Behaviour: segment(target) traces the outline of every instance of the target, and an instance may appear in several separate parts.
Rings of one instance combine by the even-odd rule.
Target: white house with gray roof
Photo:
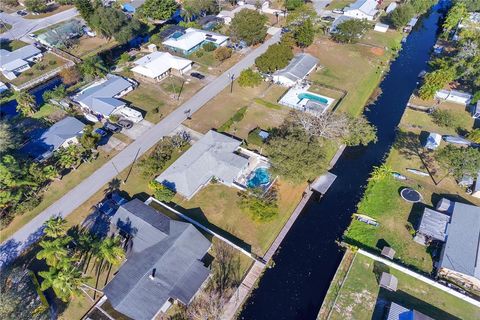
[[[307,53],[300,53],[295,56],[285,68],[277,71],[273,75],[273,80],[274,82],[284,86],[291,87],[298,83],[302,81],[313,71],[317,68],[318,63],[318,59],[311,55]]]
[[[378,13],[377,7],[379,2],[376,0],[358,0],[344,9],[344,15],[350,17],[357,19],[365,19],[371,21],[373,21]]]
[[[180,221],[173,220],[137,199],[133,200],[119,207],[111,219],[112,233],[118,232],[125,237],[125,244],[127,252],[127,259],[118,272],[104,289],[104,293],[114,309],[130,318],[138,320],[150,320],[167,311],[173,302],[179,302],[185,305],[189,304],[210,275],[210,271],[202,261],[210,248],[211,242],[200,233],[192,224]]]
[[[5,77],[9,80],[15,79],[21,73],[31,68],[29,64],[34,62],[42,57],[42,52],[38,48],[33,45],[28,45],[13,51],[9,51],[4,49],[0,49],[0,70]]]
[[[447,227],[445,244],[442,250],[441,257],[438,266],[438,274],[443,277],[451,279],[465,287],[475,288],[480,291],[480,207],[479,207],[458,202],[454,202],[453,211],[449,223]]]
[[[80,104],[81,107],[91,112],[91,113],[99,115],[103,117],[108,117],[113,113],[117,112],[120,109],[126,107],[126,102],[118,99],[133,90],[136,84],[133,80],[128,79],[115,75],[110,74],[104,79],[95,83],[80,91],[80,93],[73,97],[73,100]]]
[[[240,148],[242,141],[230,137],[212,130],[210,130],[201,138],[176,161],[155,179],[184,197],[188,199],[192,198],[201,188],[210,182],[212,178],[216,178],[220,182],[228,186],[234,186],[237,179],[239,179],[248,167],[249,163],[249,158],[241,155],[237,152]]]

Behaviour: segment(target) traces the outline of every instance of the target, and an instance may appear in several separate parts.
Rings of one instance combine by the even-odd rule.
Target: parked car
[[[132,123],[134,122],[126,119],[122,119],[117,122],[117,124],[123,128],[128,129],[132,128],[134,123]]]
[[[37,35],[33,33],[28,34],[28,36],[32,38],[37,38]]]
[[[26,16],[28,13],[24,10],[20,10],[16,12],[18,16],[19,15],[22,16]]]
[[[200,80],[204,79],[206,77],[202,74],[197,72],[193,72],[189,75]]]
[[[120,133],[122,129],[123,128],[118,125],[110,122],[106,122],[104,126],[103,127],[104,130],[114,133]]]
[[[94,132],[98,134],[102,137],[105,137],[107,134],[108,133],[104,130],[100,128],[96,128]]]
[[[335,9],[331,11],[334,13],[337,14],[344,14],[344,11],[340,9]]]
[[[325,16],[321,18],[321,19],[325,21],[332,22],[336,20],[336,18],[331,16]]]

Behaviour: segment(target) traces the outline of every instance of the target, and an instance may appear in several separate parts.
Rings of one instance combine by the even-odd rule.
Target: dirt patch
[[[383,56],[385,54],[385,50],[383,48],[373,47],[375,48],[371,48],[371,51],[374,55],[379,56]]]

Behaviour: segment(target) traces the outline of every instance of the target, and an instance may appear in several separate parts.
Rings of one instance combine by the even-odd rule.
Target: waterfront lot
[[[85,35],[78,39],[78,43],[76,43],[71,47],[66,50],[68,52],[77,57],[82,58],[95,55],[101,52],[112,48],[117,45],[116,41],[112,39],[108,40],[104,38],[96,37],[90,37]]]
[[[333,307],[330,319],[382,319],[384,309],[388,302],[392,301],[410,309],[414,309],[436,319],[478,319],[480,315],[480,310],[475,306],[398,270],[390,267],[357,253],[343,285],[338,293],[337,299]],[[378,282],[382,272],[389,272],[398,278],[398,289],[395,293],[379,288]]]
[[[339,110],[345,111],[351,114],[356,115],[360,114],[378,85],[383,75],[384,71],[388,70],[389,61],[394,55],[398,49],[402,35],[396,31],[389,31],[383,34],[372,30],[357,44],[342,44],[336,43],[324,36],[317,38],[314,44],[305,50],[318,58],[321,68],[309,77],[312,81],[331,86],[348,92],[347,95],[340,105]]]

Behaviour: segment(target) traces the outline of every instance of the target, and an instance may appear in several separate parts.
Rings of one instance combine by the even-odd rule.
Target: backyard
[[[79,41],[69,48],[66,51],[77,57],[82,58],[95,55],[101,52],[112,48],[118,44],[114,39],[108,40],[104,38],[96,37],[90,37],[84,34],[79,40]]]
[[[394,56],[399,47],[400,41],[402,37],[401,33],[394,31],[389,31],[383,34],[373,31],[369,31],[360,44],[342,44],[336,43],[326,37],[318,37],[313,45],[306,49],[306,52],[310,53],[318,58],[322,67],[315,73],[309,77],[314,82],[334,87],[348,92],[346,96],[339,107],[342,110],[354,115],[360,114],[378,85],[384,73],[388,68],[389,62]],[[351,72],[354,68],[355,72]]]
[[[375,261],[357,252],[347,274],[346,279],[338,292],[338,296],[329,318],[333,320],[338,319],[384,319],[384,308],[390,300],[407,308],[414,309],[438,320],[447,319],[478,319],[480,315],[479,308],[450,294],[402,272],[396,269]],[[382,272],[388,272],[398,278],[398,289],[395,293],[379,288],[378,282]],[[332,283],[331,288],[339,284]]]

